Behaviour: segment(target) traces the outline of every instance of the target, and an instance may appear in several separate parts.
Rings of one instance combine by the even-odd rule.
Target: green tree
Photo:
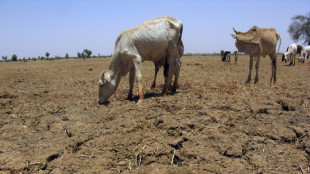
[[[310,12],[305,16],[301,15],[297,15],[292,18],[292,22],[289,26],[288,31],[291,37],[294,41],[304,40],[304,44],[310,45]]]
[[[47,58],[48,59],[50,55],[49,51],[48,53],[47,51],[46,54],[45,54]]]
[[[11,60],[13,61],[17,61],[17,55],[15,54],[13,54]]]
[[[68,53],[66,53],[65,58],[68,59],[69,57]]]
[[[8,61],[7,56],[2,56],[2,58],[6,63]]]
[[[86,57],[90,57],[92,53],[92,51],[87,49],[84,49],[83,53],[87,54],[86,55]]]
[[[81,53],[79,52],[78,51],[77,56],[78,58],[82,57]]]

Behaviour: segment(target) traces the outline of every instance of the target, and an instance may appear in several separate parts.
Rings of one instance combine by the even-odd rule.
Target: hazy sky
[[[59,56],[64,57],[67,52],[71,56],[75,56],[85,48],[92,50],[93,54],[109,55],[113,52],[115,40],[122,30],[134,27],[143,22],[150,19],[163,16],[172,16],[177,18],[182,21],[184,25],[183,38],[185,53],[207,53],[220,52],[221,49],[235,51],[234,39],[229,35],[233,33],[232,26],[241,31],[246,31],[254,25],[261,27],[271,28],[275,28],[282,38],[282,43],[280,51],[284,51],[288,45],[293,42],[288,34],[287,30],[293,16],[298,15],[305,15],[310,12],[310,0],[210,0],[125,0],[51,0],[0,0],[0,56],[7,56],[11,58],[12,54],[17,54],[18,58],[45,56],[46,51],[50,53],[50,57]]]

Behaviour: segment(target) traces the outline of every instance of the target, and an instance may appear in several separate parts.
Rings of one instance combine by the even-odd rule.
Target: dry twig
[[[299,166],[302,174],[306,173],[303,171],[303,169],[301,165],[300,164]]]
[[[173,166],[173,163],[175,155],[175,149],[174,151],[171,162],[171,166]]]

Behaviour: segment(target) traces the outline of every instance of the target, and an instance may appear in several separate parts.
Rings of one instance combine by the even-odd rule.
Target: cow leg
[[[253,56],[250,56],[249,68],[249,72],[247,80],[245,83],[246,84],[250,83],[251,79],[251,75],[253,66]]]
[[[293,66],[295,66],[295,59],[296,55],[293,55],[292,59],[293,57]]]
[[[169,65],[169,69],[167,78],[166,78],[164,87],[163,92],[163,94],[167,94],[171,85],[172,77],[174,73],[175,67],[174,62],[171,62]]]
[[[169,67],[167,71],[168,71],[167,78],[165,79],[165,83],[163,91],[163,94],[167,94],[169,89],[169,87],[171,84],[172,77],[174,73],[176,64],[176,59],[178,59],[178,53],[177,46],[172,43],[171,44],[171,48],[170,46],[168,56],[166,62]]]
[[[176,90],[178,87],[178,80],[181,64],[181,62],[178,58],[177,60],[175,69],[174,74],[175,78],[174,76],[174,81],[172,89],[172,92],[176,92]]]
[[[277,69],[276,64],[276,58],[277,58],[275,54],[271,54],[269,55],[271,60],[272,73],[270,81],[271,84],[273,80],[273,83],[277,82],[276,81],[276,67]]]
[[[159,71],[159,68],[156,64],[155,66],[155,72],[154,79],[152,83],[151,88],[155,88],[156,84],[156,80],[158,71]]]
[[[144,96],[142,81],[141,65],[142,61],[141,62],[141,57],[137,57],[134,59],[135,73],[135,77],[138,84],[138,91],[139,99],[137,103],[138,104],[142,103]]]
[[[129,78],[129,82],[130,88],[129,86],[129,91],[127,99],[132,100],[133,92],[133,88],[135,77],[135,69],[133,69],[130,71]]]
[[[260,61],[260,56],[261,55],[257,56],[256,65],[255,64],[256,74],[254,83],[257,83],[259,81],[259,77],[258,73]]]
[[[276,81],[276,75],[277,65],[276,67],[277,59],[277,58],[274,54],[273,65],[273,70],[274,74],[273,75],[273,82],[275,85]]]

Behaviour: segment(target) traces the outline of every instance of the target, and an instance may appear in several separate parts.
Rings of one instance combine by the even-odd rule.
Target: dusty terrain
[[[126,101],[128,90],[128,75],[122,78],[121,83],[116,92],[110,99],[110,105],[97,105],[98,93],[97,81],[102,70],[107,70],[110,58],[78,60],[36,61],[0,63],[0,173],[176,173],[180,174],[187,173],[310,173],[310,140],[309,136],[310,126],[310,63],[298,64],[294,66],[287,66],[278,59],[278,82],[274,85],[270,85],[271,67],[269,58],[261,59],[259,84],[243,85],[247,78],[249,57],[240,55],[238,64],[221,62],[219,56],[189,56],[182,58],[182,68],[180,74],[180,88],[175,95],[160,96],[163,81],[161,68],[156,89],[150,89],[154,70],[153,63],[143,62],[143,82],[145,89],[145,99],[141,105],[136,105],[136,101]],[[135,84],[135,95],[138,88]]]

